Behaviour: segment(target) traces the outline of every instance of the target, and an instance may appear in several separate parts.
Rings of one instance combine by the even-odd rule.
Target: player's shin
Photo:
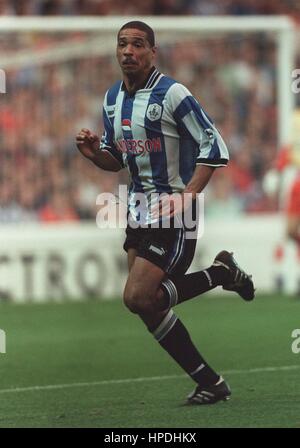
[[[162,347],[196,383],[205,386],[215,384],[220,378],[206,362],[198,351],[194,345],[186,328],[171,309],[165,316],[161,322],[152,332],[153,335]]]

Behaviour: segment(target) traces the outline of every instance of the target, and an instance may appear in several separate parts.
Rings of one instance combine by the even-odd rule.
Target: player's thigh
[[[133,264],[130,271],[126,284],[124,294],[125,297],[134,297],[135,299],[140,298],[140,300],[150,300],[155,297],[161,283],[165,277],[165,271],[159,267],[148,260],[142,257],[136,256]]]
[[[135,261],[137,254],[137,250],[133,248],[129,248],[131,249],[128,249],[127,255],[128,271],[130,272],[133,265]]]

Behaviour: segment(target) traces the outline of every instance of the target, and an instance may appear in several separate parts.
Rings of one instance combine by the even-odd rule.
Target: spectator
[[[73,207],[69,202],[68,197],[65,191],[60,189],[55,189],[48,204],[43,207],[39,212],[39,219],[43,222],[49,222],[74,221],[78,221],[79,217]]]

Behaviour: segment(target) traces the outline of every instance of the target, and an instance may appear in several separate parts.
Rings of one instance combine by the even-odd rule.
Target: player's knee
[[[145,297],[145,291],[144,293],[138,289],[132,289],[130,290],[125,290],[123,299],[124,301],[125,306],[133,313],[141,315],[146,315],[152,311],[152,305],[150,301]]]

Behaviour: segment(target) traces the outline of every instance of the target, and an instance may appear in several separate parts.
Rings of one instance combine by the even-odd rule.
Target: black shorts
[[[184,227],[178,228],[156,228],[146,227],[148,228],[139,227],[135,229],[128,226],[126,230],[126,239],[123,247],[126,252],[131,248],[137,249],[137,256],[144,258],[159,267],[169,275],[171,276],[185,273],[188,269],[193,259],[197,242],[197,238],[186,238],[186,230]]]

